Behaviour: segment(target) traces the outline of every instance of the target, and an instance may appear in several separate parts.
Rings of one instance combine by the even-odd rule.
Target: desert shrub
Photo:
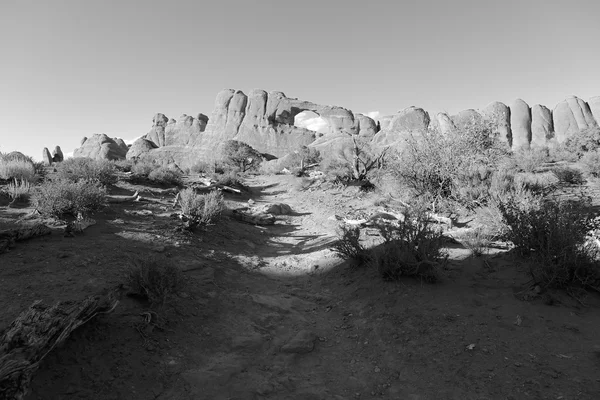
[[[535,202],[519,203],[512,201],[500,203],[499,207],[509,228],[508,239],[513,242],[517,251],[531,261],[529,271],[534,283],[543,287],[566,288],[573,286],[586,287],[592,285],[594,281],[600,277],[600,266],[597,261],[598,249],[588,241],[588,232],[594,228],[594,215],[590,212],[589,201],[582,199],[568,201],[555,198],[545,199],[539,197]]]
[[[225,208],[225,205],[223,195],[216,190],[206,194],[196,194],[192,188],[186,188],[179,193],[179,203],[183,213],[187,216],[194,217],[198,222],[207,224],[216,221],[221,215]]]
[[[559,144],[555,144],[549,148],[549,161],[558,162],[564,161],[569,162],[576,162],[580,157],[575,153],[571,150],[566,147],[565,143],[561,143]]]
[[[182,174],[178,171],[172,168],[166,167],[160,167],[153,170],[148,174],[148,179],[153,182],[160,184],[167,185],[180,185],[182,182]]]
[[[600,177],[600,151],[596,150],[596,151],[586,153],[581,159],[580,161],[582,165],[585,172],[589,175],[596,178]]]
[[[478,257],[482,256],[485,252],[491,241],[491,236],[488,232],[487,229],[482,226],[479,226],[467,232],[460,238],[460,242],[462,243],[464,247],[468,248],[471,252],[473,256]]]
[[[105,203],[106,190],[98,184],[83,180],[74,182],[66,179],[58,179],[60,180],[47,181],[36,187],[32,192],[31,197],[32,203],[36,210],[44,216],[49,217],[61,218],[65,215],[77,216],[79,212],[83,215],[90,214],[102,208]]]
[[[56,165],[57,175],[58,179],[67,180],[74,182],[80,181],[95,182],[99,183],[103,185],[107,185],[116,183],[118,179],[115,166],[111,161],[105,160],[97,160],[89,158],[70,158]]]
[[[15,179],[31,181],[35,180],[36,170],[35,164],[30,157],[26,156],[21,153],[15,152],[5,154],[0,154],[0,179],[9,180]]]
[[[336,183],[343,183],[352,180],[352,169],[349,163],[336,158],[327,158],[321,163],[321,168],[325,174],[327,180]]]
[[[549,150],[546,148],[534,148],[536,149],[519,150],[514,153],[511,158],[513,160],[515,168],[516,169],[523,172],[532,173],[537,169],[541,167],[544,163],[548,161],[549,155]]]
[[[195,174],[205,174],[214,172],[214,165],[215,164],[204,161],[198,161],[193,165],[189,168],[189,172]]]
[[[29,199],[31,190],[31,185],[28,180],[23,179],[17,180],[19,179],[14,179],[8,186],[8,193],[11,199],[18,201],[25,201]]]
[[[341,225],[338,229],[338,235],[339,239],[333,244],[332,249],[339,257],[345,260],[351,260],[357,262],[360,266],[369,260],[368,250],[360,243],[360,227]]]
[[[237,186],[242,186],[242,183],[239,174],[236,170],[232,170],[230,169],[221,173],[214,173],[210,174],[211,179],[213,179],[217,184],[221,185],[234,187]]]
[[[232,140],[228,140],[223,146],[221,153],[223,163],[228,164],[237,168],[242,172],[258,169],[263,159],[262,155],[256,150],[249,145],[243,142]]]
[[[139,178],[144,178],[142,179],[148,178],[148,175],[153,171],[161,167],[157,164],[145,161],[138,161],[131,166],[131,171],[134,177]]]
[[[133,259],[128,263],[126,280],[131,292],[148,300],[151,304],[160,306],[167,303],[182,290],[185,284],[185,279],[180,269],[171,260],[146,257]]]
[[[411,212],[407,212],[404,221],[394,224],[380,224],[376,226],[383,239],[383,244],[370,248],[365,248],[360,242],[360,228],[342,226],[338,233],[339,238],[331,249],[340,257],[347,260],[354,260],[358,266],[371,266],[377,269],[384,280],[393,280],[403,276],[418,277],[428,282],[434,282],[440,279],[441,268],[447,257],[443,248],[443,239],[442,232],[430,220],[424,208],[416,208]]]
[[[564,147],[566,151],[577,156],[577,158],[581,158],[586,153],[595,151],[600,148],[600,128],[596,127],[586,129],[582,130],[568,138],[564,143]]]
[[[440,279],[443,265],[447,259],[447,255],[443,247],[444,243],[442,230],[437,227],[429,218],[423,205],[416,205],[409,211],[405,212],[405,220],[395,224],[381,224],[376,226],[384,240],[383,244],[369,251],[370,264],[376,267],[385,280],[394,280],[404,276],[418,277],[428,282],[435,282]]]
[[[133,160],[128,159],[124,159],[122,160],[117,160],[111,161],[117,170],[123,172],[130,172],[134,164]]]
[[[507,154],[506,146],[497,140],[493,126],[486,122],[474,122],[444,135],[434,131],[428,131],[408,137],[402,151],[388,164],[399,180],[419,196],[428,195],[436,201],[440,199],[449,199],[468,207],[481,206],[487,199],[491,178],[499,163]]]
[[[552,173],[558,178],[560,182],[563,182],[569,184],[582,184],[586,181],[583,177],[583,173],[579,170],[571,167],[561,166],[563,167],[557,167],[552,169]]]

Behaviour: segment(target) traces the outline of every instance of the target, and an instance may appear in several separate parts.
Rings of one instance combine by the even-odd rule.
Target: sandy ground
[[[130,194],[137,190],[162,202],[118,204],[94,216],[98,223],[72,238],[64,238],[59,228],[50,236],[21,242],[10,252],[0,255],[0,330],[34,301],[74,300],[122,284],[128,260],[141,254],[163,257],[185,271],[187,286],[171,304],[157,311],[157,324],[147,324],[141,314],[148,306],[124,294],[116,311],[93,320],[76,331],[63,345],[48,356],[32,381],[29,399],[381,399],[600,399],[600,355],[598,299],[590,296],[587,308],[557,293],[551,306],[541,298],[524,301],[521,291],[527,280],[523,262],[506,251],[493,249],[478,259],[460,245],[452,245],[447,275],[441,283],[427,284],[411,279],[385,283],[373,269],[353,268],[336,257],[330,249],[339,222],[333,216],[359,217],[374,210],[379,193],[362,194],[355,188],[312,187],[305,190],[299,178],[281,175],[252,177],[247,183],[252,190],[245,196],[228,195],[229,207],[241,207],[251,198],[256,204],[289,203],[295,214],[280,217],[274,226],[258,227],[227,218],[192,235],[176,231],[178,221],[170,217],[172,196],[152,196],[145,187],[121,183],[112,193]],[[0,207],[0,230],[31,210]]]

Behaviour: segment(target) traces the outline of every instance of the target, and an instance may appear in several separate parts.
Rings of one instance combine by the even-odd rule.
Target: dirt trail
[[[596,308],[577,309],[571,304],[548,306],[539,301],[525,302],[514,297],[526,277],[517,271],[518,261],[501,252],[477,259],[468,257],[467,249],[454,248],[447,280],[433,286],[412,280],[385,283],[371,270],[351,270],[329,251],[337,224],[333,214],[357,216],[373,208],[374,195],[359,195],[353,189],[300,191],[298,179],[287,176],[258,177],[248,183],[254,188],[251,198],[259,204],[282,202],[290,205],[296,214],[281,217],[275,226],[258,227],[227,219],[190,239],[171,234],[173,223],[156,210],[151,219],[115,209],[86,234],[69,242],[51,237],[71,262],[61,281],[64,297],[79,295],[84,289],[75,280],[94,273],[93,287],[118,283],[118,267],[94,271],[94,266],[122,265],[125,254],[156,251],[170,258],[185,271],[189,284],[173,307],[158,314],[158,324],[145,324],[139,314],[145,310],[137,301],[124,297],[118,311],[78,330],[63,348],[50,355],[33,381],[31,399],[83,398],[88,399],[399,399],[600,399],[600,342],[596,341],[600,318]],[[43,282],[31,279],[31,291],[43,287]],[[21,254],[34,250],[33,241],[24,245]],[[25,296],[14,308],[23,307],[33,296]],[[16,263],[16,253],[3,258]],[[47,267],[51,274],[61,269]]]

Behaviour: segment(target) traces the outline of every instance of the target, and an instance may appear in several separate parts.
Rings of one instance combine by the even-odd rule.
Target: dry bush
[[[585,172],[589,175],[596,178],[600,177],[600,151],[596,150],[596,151],[586,153],[581,159],[580,161],[582,165]]]
[[[148,175],[148,179],[153,182],[164,185],[181,185],[183,180],[182,174],[178,171],[172,168],[166,167],[158,167],[150,172]]]
[[[7,187],[10,198],[16,201],[25,201],[29,199],[31,190],[31,185],[28,180],[22,179],[15,179]]]
[[[182,272],[171,260],[146,257],[131,260],[128,265],[126,279],[132,293],[147,299],[152,305],[161,306],[167,303],[182,290],[185,284],[185,279]]]
[[[339,239],[333,244],[332,249],[339,257],[345,260],[351,260],[357,262],[360,266],[369,260],[369,252],[360,242],[360,228],[342,225],[338,229],[338,235]]]
[[[179,194],[179,202],[183,214],[189,217],[193,217],[200,223],[208,224],[217,220],[225,209],[225,204],[223,196],[219,191],[213,191],[206,194],[196,194],[192,188],[183,189]]]
[[[552,169],[552,173],[560,180],[558,181],[569,184],[581,185],[581,184],[585,183],[585,178],[584,180],[583,174],[580,170],[570,167],[563,166],[561,167],[557,167]]]
[[[508,239],[513,242],[517,251],[531,261],[529,271],[534,282],[542,287],[564,288],[577,287],[586,289],[594,285],[600,277],[600,265],[597,259],[599,249],[588,241],[588,232],[595,228],[595,215],[591,213],[589,200],[579,199],[572,201],[554,199],[544,199],[539,197],[533,202],[522,202],[508,201],[500,203],[499,207],[509,228]]]
[[[62,218],[65,215],[69,215],[76,216],[80,213],[84,215],[90,214],[101,209],[105,204],[106,194],[106,190],[96,183],[82,180],[75,182],[63,179],[47,181],[36,187],[32,192],[31,197],[32,203],[36,210],[42,215],[48,217]]]
[[[524,149],[514,152],[510,158],[513,164],[514,168],[519,171],[524,172],[532,173],[536,170],[540,168],[544,163],[548,161],[549,157],[549,150],[546,148],[536,148],[532,149]]]
[[[488,232],[488,230],[480,225],[464,234],[460,239],[460,241],[463,245],[465,247],[470,250],[473,256],[479,257],[486,253],[487,249],[491,242],[491,236]]]
[[[83,181],[107,185],[116,183],[118,179],[115,166],[111,161],[105,160],[97,160],[89,158],[70,158],[56,165],[57,175],[58,179],[63,180],[68,180],[74,182]]]
[[[213,179],[217,184],[227,186],[234,187],[238,186],[243,186],[241,181],[239,172],[234,169],[227,169],[221,173],[217,173],[217,172],[210,174],[211,179]]]
[[[435,282],[440,279],[442,268],[447,258],[446,253],[443,248],[444,241],[441,230],[436,228],[427,215],[424,208],[417,208],[410,212],[406,213],[406,219],[396,225],[388,224],[376,225],[383,239],[383,243],[372,248],[365,248],[360,241],[360,228],[341,226],[339,234],[339,239],[331,249],[341,258],[356,261],[358,266],[366,265],[376,268],[384,280],[394,280],[404,276],[418,277],[428,282]]]
[[[576,156],[578,159],[588,152],[592,152],[600,149],[600,127],[593,127],[582,130],[568,138],[564,143],[564,147],[566,151]]]
[[[15,152],[7,154],[0,154],[0,179],[9,180],[15,179],[26,180],[30,182],[34,181],[36,174],[36,170],[35,163],[28,157]]]
[[[134,177],[139,178],[146,179],[151,172],[161,167],[157,164],[145,161],[138,161],[132,165],[131,170]]]
[[[256,150],[246,143],[234,140],[226,141],[221,150],[222,162],[238,169],[243,173],[252,170],[258,169],[263,159],[262,155]]]
[[[427,195],[437,202],[442,199],[448,199],[470,208],[482,205],[487,201],[491,178],[499,163],[508,154],[506,145],[498,141],[493,126],[488,122],[473,122],[461,128],[443,135],[435,131],[429,131],[410,136],[401,152],[396,154],[389,166],[398,179],[419,196]]]
[[[209,174],[214,172],[215,168],[214,163],[210,163],[205,161],[197,161],[196,163],[189,168],[189,173],[196,174]]]

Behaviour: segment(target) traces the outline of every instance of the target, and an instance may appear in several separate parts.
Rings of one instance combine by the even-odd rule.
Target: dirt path
[[[332,215],[358,215],[373,207],[374,196],[359,196],[353,189],[298,191],[299,181],[290,176],[259,177],[248,183],[255,188],[251,199],[258,203],[287,202],[296,214],[282,217],[275,226],[261,228],[227,220],[190,239],[171,235],[173,223],[156,210],[153,217],[131,215],[117,208],[87,234],[70,242],[49,238],[63,253],[47,252],[44,261],[66,253],[64,279],[55,278],[60,268],[45,267],[62,286],[64,296],[75,296],[85,289],[72,278],[94,274],[94,287],[118,282],[118,267],[126,254],[155,251],[172,259],[188,276],[188,286],[172,308],[160,312],[157,324],[145,324],[139,314],[145,309],[133,299],[124,298],[118,311],[78,330],[62,349],[49,356],[32,383],[31,399],[85,398],[90,399],[373,399],[600,399],[600,349],[597,335],[600,319],[597,308],[576,309],[571,303],[551,307],[539,301],[527,302],[516,299],[515,293],[527,277],[517,271],[518,260],[501,253],[478,259],[470,258],[466,249],[454,248],[447,280],[432,286],[412,280],[385,283],[371,270],[350,270],[329,251],[337,223]],[[34,242],[23,246],[21,253],[33,254]],[[31,291],[44,285],[31,278]],[[36,296],[24,296],[15,309]],[[2,258],[16,263],[17,253]]]

